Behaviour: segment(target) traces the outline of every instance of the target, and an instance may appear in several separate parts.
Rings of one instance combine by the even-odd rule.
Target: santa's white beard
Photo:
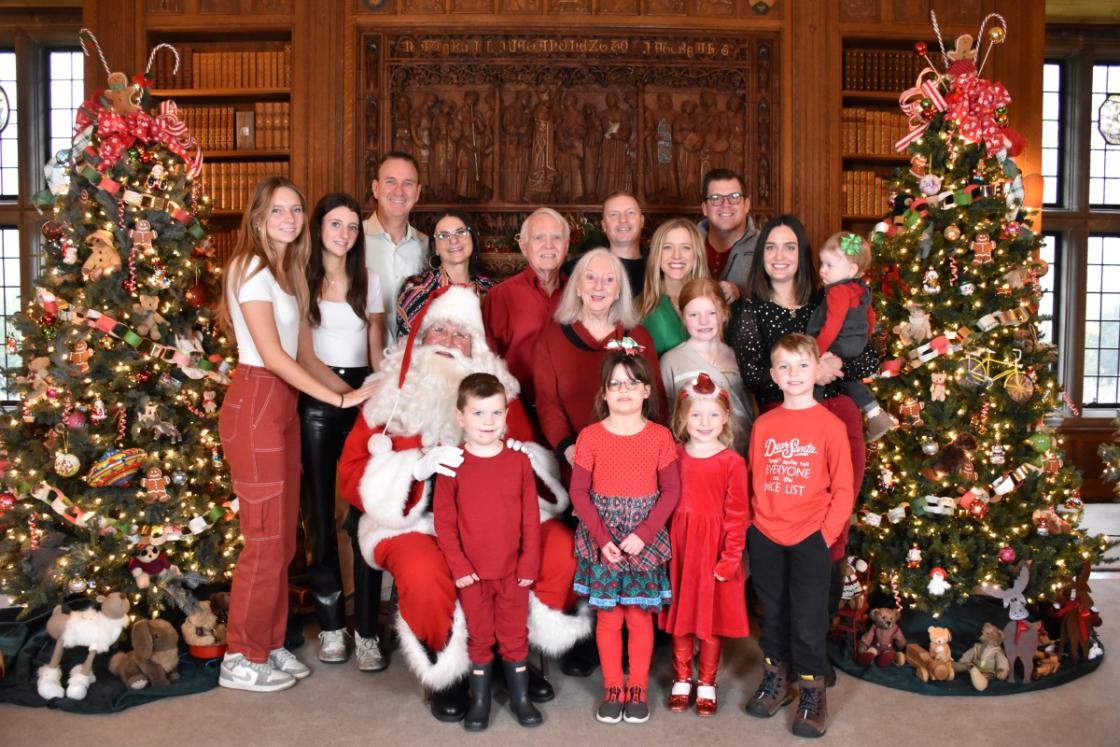
[[[459,445],[463,436],[457,422],[455,405],[460,382],[470,373],[487,372],[496,375],[506,388],[511,399],[516,396],[520,388],[503,362],[483,345],[477,345],[472,357],[465,356],[458,349],[433,345],[417,346],[414,350],[409,370],[402,388],[397,387],[404,346],[386,353],[378,374],[386,379],[377,396],[365,405],[363,413],[370,424],[386,424],[392,416],[392,422],[386,429],[393,435],[420,435],[425,447],[439,443]]]

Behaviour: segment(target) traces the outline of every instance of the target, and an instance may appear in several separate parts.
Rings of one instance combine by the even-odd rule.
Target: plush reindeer
[[[1082,565],[1076,577],[1069,581],[1059,602],[1053,603],[1061,620],[1061,638],[1058,650],[1059,657],[1067,650],[1074,665],[1083,657],[1088,660],[1093,629],[1101,624],[1101,619],[1092,599],[1088,582],[1090,571],[1090,564],[1087,559]]]
[[[1025,590],[1029,583],[1030,577],[1029,567],[1025,562],[1021,567],[1012,588],[1007,590],[997,586],[983,585],[979,588],[980,593],[1000,599],[1008,610],[1010,621],[1003,629],[1003,643],[1010,669],[1009,681],[1014,681],[1015,661],[1020,661],[1023,668],[1023,683],[1029,683],[1032,679],[1034,663],[1034,656],[1039,644],[1039,624],[1028,620],[1029,614],[1026,605]]]

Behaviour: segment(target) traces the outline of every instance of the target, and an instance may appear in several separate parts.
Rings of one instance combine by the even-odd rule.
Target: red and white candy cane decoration
[[[930,121],[924,117],[921,102],[928,98],[937,111],[944,111],[946,107],[946,100],[939,91],[940,75],[932,68],[927,67],[919,74],[914,87],[906,90],[900,95],[899,102],[900,109],[909,120],[910,132],[898,141],[895,146],[897,151],[903,151],[913,142],[919,138],[929,126]]]
[[[1080,408],[1075,404],[1067,391],[1063,389],[1061,393],[1063,400],[1069,409],[1072,415],[1075,417],[1079,416],[1081,412]]]
[[[951,258],[949,263],[950,267],[950,284],[955,285],[957,281],[958,277],[958,266],[955,257]]]
[[[890,575],[890,583],[897,611],[901,613],[903,608],[902,599],[898,587],[897,572],[892,571]]]
[[[119,444],[124,442],[126,435],[127,413],[124,405],[120,404],[118,409],[117,418],[117,440]]]

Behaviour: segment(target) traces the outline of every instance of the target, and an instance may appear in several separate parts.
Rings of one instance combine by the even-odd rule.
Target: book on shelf
[[[843,173],[842,189],[843,197],[843,214],[850,216],[876,216],[886,213],[889,195],[889,180],[874,171],[860,170],[850,170]]]
[[[906,118],[898,112],[858,107],[845,107],[842,111],[841,124],[843,149],[846,156],[874,155],[879,156],[898,156],[893,144],[907,131]]]
[[[844,50],[843,67],[843,88],[848,91],[883,92],[900,92],[913,86],[918,74],[929,63],[911,51],[849,48]]]
[[[205,191],[210,195],[214,208],[220,210],[241,211],[245,208],[257,183],[266,177],[275,175],[290,176],[288,161],[220,161],[203,163],[202,177]]]
[[[284,44],[283,48],[245,51],[208,51],[200,47],[180,44],[176,46],[180,53],[180,68],[178,73],[173,73],[174,60],[172,55],[158,55],[153,65],[152,73],[156,88],[239,89],[268,88],[273,89],[290,87],[290,44]]]

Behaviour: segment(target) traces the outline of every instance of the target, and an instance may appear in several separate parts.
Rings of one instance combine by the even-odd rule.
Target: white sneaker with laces
[[[273,692],[290,688],[296,684],[296,680],[292,675],[275,668],[268,663],[256,663],[249,660],[242,654],[234,654],[226,653],[220,667],[219,685],[226,688],[256,692]]]
[[[277,649],[272,650],[269,655],[269,664],[276,669],[286,673],[297,679],[302,679],[311,675],[311,669],[304,664],[293,654],[285,648],[282,647]]]
[[[362,671],[371,672],[383,671],[389,665],[379,648],[379,640],[376,636],[371,638],[364,638],[355,632],[354,637],[358,668]]]
[[[348,655],[346,640],[346,632],[343,628],[338,630],[323,631],[319,632],[320,645],[318,655],[319,661],[330,663],[346,662]]]

